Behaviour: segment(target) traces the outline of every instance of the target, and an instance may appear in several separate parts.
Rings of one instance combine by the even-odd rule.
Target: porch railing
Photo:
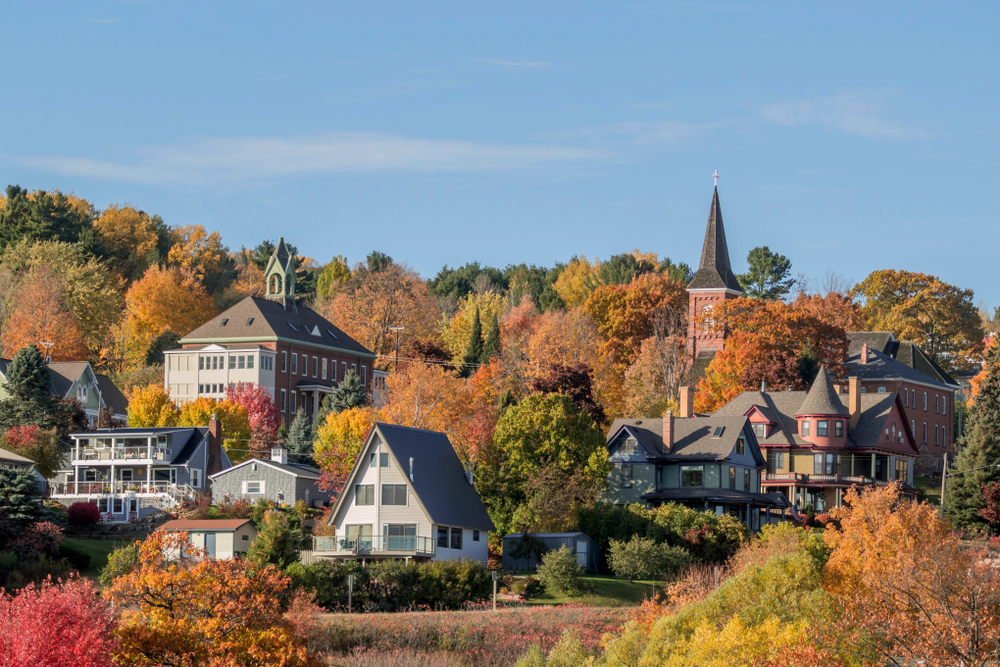
[[[828,484],[832,483],[847,484],[873,485],[880,486],[888,484],[894,480],[884,480],[861,476],[846,476],[838,474],[829,475],[823,474],[789,473],[767,473],[764,482],[765,484],[772,481],[776,482],[785,481],[800,482],[805,484],[812,483],[824,483]]]
[[[73,450],[74,461],[142,461],[146,460],[161,461],[172,461],[172,449],[159,446],[150,447],[144,446],[118,446],[102,448],[86,447]]]
[[[355,538],[321,537],[314,537],[314,551],[347,554],[375,554],[389,552],[393,553],[434,554],[435,544],[434,538],[418,536],[377,536]]]
[[[51,491],[50,495],[56,496],[63,495],[105,495],[134,493],[135,494],[174,494],[179,490],[187,488],[168,481],[112,481],[55,482],[50,484]]]

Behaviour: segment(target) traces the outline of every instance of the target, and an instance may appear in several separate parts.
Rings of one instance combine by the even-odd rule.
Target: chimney
[[[835,393],[840,396],[843,392],[843,386],[840,384],[835,384],[834,387]]]
[[[271,461],[282,464],[287,464],[288,460],[287,456],[288,450],[283,446],[279,444],[271,449]]]
[[[673,441],[674,417],[672,412],[668,411],[663,419],[663,435],[664,449],[668,452],[672,449]]]
[[[867,364],[869,360],[869,351],[866,342],[862,347],[861,353],[860,360],[862,364]]]
[[[409,461],[409,478],[411,482],[411,484],[414,480],[414,474],[413,470],[414,464],[414,458],[410,456]]]
[[[767,388],[766,379],[762,379],[761,384],[761,393],[767,393]]]
[[[693,416],[693,407],[694,391],[692,387],[687,385],[679,387],[679,416],[682,418],[688,418]]]
[[[222,425],[213,412],[208,424],[208,449],[206,467],[206,475],[212,475],[222,471],[222,460],[221,456],[222,444]]]
[[[861,397],[859,379],[856,375],[848,378],[849,388],[848,396],[849,422],[849,428],[853,429],[857,426],[860,416],[861,408],[860,410]]]
[[[470,462],[466,464],[466,477],[468,482],[470,486],[474,486],[474,478],[473,474],[472,463]]]

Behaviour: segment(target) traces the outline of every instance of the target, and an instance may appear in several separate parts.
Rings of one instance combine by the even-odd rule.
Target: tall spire
[[[731,268],[717,186],[713,194],[704,243],[699,267],[687,289],[724,289],[742,292],[737,279]]]

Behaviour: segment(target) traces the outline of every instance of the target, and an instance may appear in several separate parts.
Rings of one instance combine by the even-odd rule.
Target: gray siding
[[[271,466],[263,462],[250,462],[239,467],[224,472],[212,480],[213,499],[217,502],[222,502],[227,498],[231,500],[243,499],[253,502],[261,499],[273,502],[283,502],[291,505],[299,500],[306,501],[307,491],[309,499],[308,504],[318,507],[331,498],[329,492],[321,492],[313,479],[300,478],[290,473]],[[244,483],[250,481],[263,481],[263,494],[249,494],[244,491]],[[280,492],[284,497],[278,497]]]

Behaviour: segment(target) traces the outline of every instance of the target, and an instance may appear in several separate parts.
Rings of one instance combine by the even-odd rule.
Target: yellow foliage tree
[[[117,205],[113,204],[107,207],[94,222],[94,229],[104,246],[114,258],[114,263],[122,278],[129,280],[139,277],[148,265],[148,258],[157,245],[158,240],[153,223],[149,215],[126,204]]]
[[[175,267],[163,268],[153,266],[148,269],[141,280],[132,285],[126,296],[126,311],[128,320],[136,335],[148,336],[151,340],[168,329],[182,336],[218,314],[212,300],[194,274],[187,270]]]
[[[251,457],[249,443],[251,436],[248,411],[246,407],[225,399],[220,401],[202,396],[180,406],[177,422],[178,426],[206,427],[213,415],[221,422],[223,445],[232,463],[241,462]]]
[[[178,415],[177,406],[170,398],[166,390],[161,385],[150,385],[143,387],[138,387],[129,392],[128,421],[130,428],[155,428],[169,427],[177,425]]]
[[[596,274],[600,267],[600,262],[597,258],[592,264],[582,255],[571,260],[554,284],[553,287],[569,309],[584,303],[596,278]]]
[[[449,321],[441,321],[441,337],[445,347],[452,355],[453,362],[461,362],[468,348],[473,326],[476,309],[479,309],[480,320],[484,329],[488,327],[494,316],[500,317],[503,313],[506,305],[506,297],[502,294],[491,292],[481,294],[471,293],[460,299],[458,311]]]
[[[317,430],[317,436],[314,446],[316,457],[324,471],[329,475],[331,482],[342,483],[347,477],[363,445],[364,440],[377,417],[375,411],[368,407],[346,409],[338,413],[330,413]]]
[[[168,255],[168,263],[190,271],[210,292],[217,286],[219,278],[229,261],[229,252],[227,247],[223,245],[219,231],[208,233],[202,225],[190,225],[173,229],[173,244]]]
[[[111,326],[108,330],[99,353],[99,363],[101,368],[116,375],[137,369],[145,366],[146,353],[152,340],[148,333],[136,331],[131,320],[124,319]]]
[[[344,256],[338,255],[325,265],[317,280],[317,293],[320,298],[327,299],[333,298],[340,286],[347,282],[351,277],[351,271]]]

